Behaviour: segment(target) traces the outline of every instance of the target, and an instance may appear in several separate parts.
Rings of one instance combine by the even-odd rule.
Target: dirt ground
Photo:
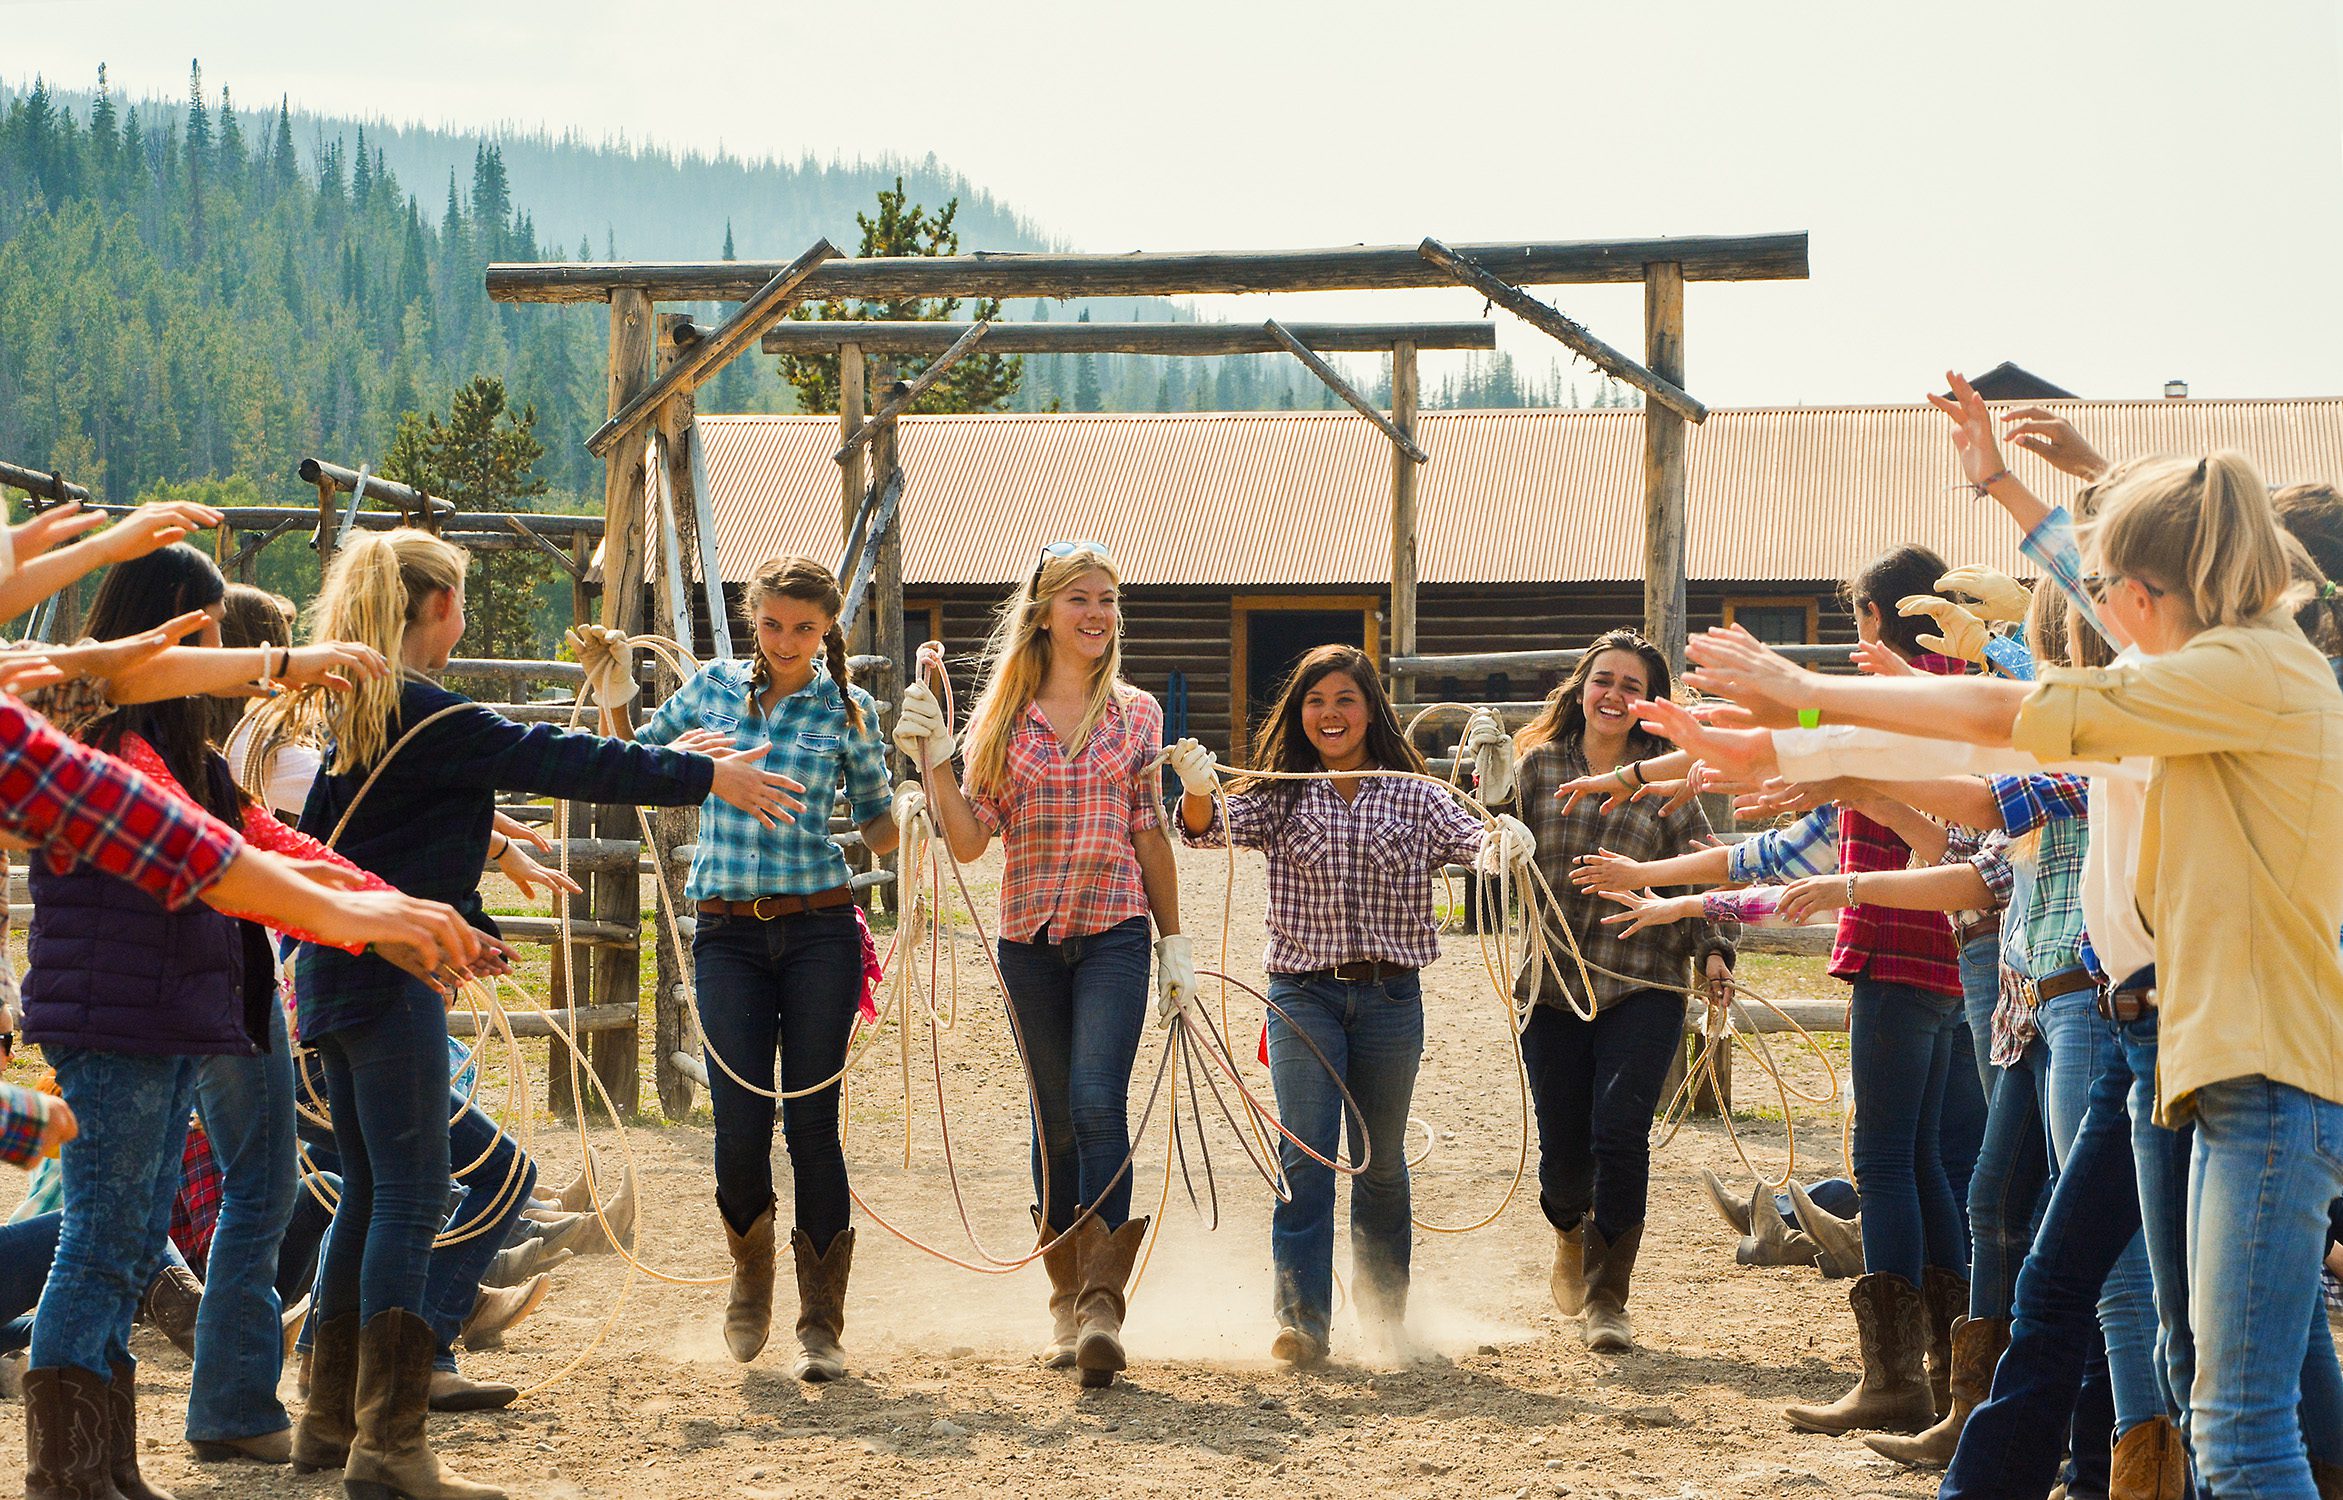
[[[751,1366],[731,1361],[720,1338],[721,1290],[631,1279],[616,1256],[575,1261],[557,1272],[551,1300],[498,1351],[465,1356],[467,1370],[526,1384],[556,1373],[599,1336],[601,1346],[563,1379],[506,1412],[431,1419],[435,1445],[460,1472],[527,1497],[742,1497],[865,1494],[1332,1494],[1628,1497],[1929,1496],[1935,1487],[1846,1440],[1792,1432],[1781,1405],[1838,1395],[1856,1371],[1845,1287],[1808,1270],[1744,1270],[1731,1263],[1732,1239],[1699,1194],[1697,1168],[1740,1173],[1720,1121],[1697,1119],[1655,1154],[1650,1219],[1631,1303],[1641,1346],[1623,1357],[1591,1355],[1546,1293],[1552,1241],[1529,1181],[1494,1225],[1467,1235],[1418,1233],[1407,1352],[1375,1354],[1340,1313],[1332,1365],[1293,1374],[1269,1359],[1269,1192],[1217,1115],[1206,1125],[1220,1197],[1217,1231],[1166,1175],[1162,1105],[1139,1154],[1139,1201],[1170,1201],[1128,1322],[1129,1379],[1096,1393],[1030,1359],[1047,1328],[1041,1268],[988,1277],[943,1264],[861,1217],[842,1383],[809,1389],[788,1378],[788,1273],[772,1346]],[[1425,986],[1430,1035],[1415,1107],[1436,1141],[1416,1175],[1417,1214],[1436,1223],[1479,1220],[1505,1195],[1521,1150],[1521,1108],[1502,1011],[1489,992],[1477,939],[1455,932]],[[1008,1257],[1030,1246],[1025,1115],[1005,1023],[978,951],[962,942],[959,1022],[944,1042],[944,1085],[967,1208],[987,1246]],[[943,1164],[925,1029],[912,1047],[911,1165],[905,1167],[903,1052],[890,1029],[857,1068],[848,1156],[864,1200],[906,1231],[968,1258]],[[725,1268],[710,1179],[711,1132],[704,1103],[688,1123],[641,1122],[628,1132],[645,1205],[637,1253],[668,1273],[715,1276]],[[184,1497],[338,1496],[338,1476],[193,1462],[181,1441],[189,1363],[142,1328],[141,1418],[147,1476]],[[1223,921],[1224,856],[1182,851],[1188,928],[1211,967]],[[1783,1160],[1781,1108],[1760,1074],[1742,1064],[1737,1125],[1762,1166]],[[1245,859],[1229,919],[1233,973],[1259,982],[1259,866]],[[1744,974],[1771,994],[1827,995],[1835,988],[1810,960],[1751,958]],[[548,1181],[566,1181],[581,1160],[574,1129],[541,1116],[529,1123]],[[1801,1107],[1801,1171],[1837,1170],[1836,1115]],[[1241,995],[1230,1006],[1250,1083],[1268,1095],[1252,1056],[1258,1011]],[[0,1417],[0,1475],[22,1472],[22,1425]],[[1136,1121],[1164,1043],[1150,1031],[1133,1086]],[[620,1137],[605,1126],[591,1132],[604,1163],[624,1160]],[[1811,1090],[1825,1075],[1810,1059],[1793,1072]]]

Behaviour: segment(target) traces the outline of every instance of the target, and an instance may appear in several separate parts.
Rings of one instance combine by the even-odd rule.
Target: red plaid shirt
[[[1121,684],[1117,698],[1078,754],[1068,759],[1046,717],[1032,704],[1010,738],[1007,760],[1008,786],[994,793],[962,789],[977,820],[1004,840],[1004,867],[1000,891],[1000,937],[1031,942],[1046,929],[1049,942],[1096,933],[1149,910],[1132,837],[1162,825],[1161,769],[1145,769],[1162,751],[1162,711],[1150,694]]]
[[[184,906],[218,879],[244,846],[239,834],[205,813],[159,789],[121,761],[71,741],[14,699],[0,694],[0,829],[43,845],[54,869],[63,872],[78,858],[104,872],[131,881],[174,911]]]
[[[173,1203],[169,1238],[200,1277],[206,1264],[221,1204],[222,1177],[207,1135],[199,1123],[191,1121],[183,1146],[181,1184]]]
[[[1828,970],[1834,976],[1849,980],[1862,976],[1884,983],[1902,984],[1958,999],[1962,993],[1956,952],[1947,914],[1860,905],[1842,908]],[[1840,818],[1839,869],[1847,874],[1908,869],[1912,861],[1912,849],[1899,835],[1860,813],[1844,809]],[[1915,668],[1940,675],[1961,675],[1966,664],[1945,656],[1923,655],[1912,659]]]

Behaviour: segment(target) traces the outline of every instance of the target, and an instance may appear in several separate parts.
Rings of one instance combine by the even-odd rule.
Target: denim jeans
[[[2155,1121],[2156,1073],[2159,1048],[2158,1018],[2153,1010],[2115,1029],[2132,1077],[2128,1105],[2134,1171],[2142,1224],[2142,1242],[2150,1267],[2158,1314],[2159,1361],[2167,1396],[2185,1433],[2196,1361],[2189,1317],[2187,1227],[2189,1164],[2194,1144],[2193,1126],[2168,1129]]]
[[[195,1085],[195,1059],[186,1056],[131,1054],[51,1044],[42,1048],[81,1130],[60,1155],[65,1199],[54,1262],[39,1300],[29,1352],[31,1368],[77,1367],[110,1380],[112,1365],[130,1362],[128,1337],[139,1301],[162,1263]]]
[[[51,1212],[0,1225],[0,1353],[12,1353],[26,1348],[30,1342],[32,1315],[47,1281],[55,1251],[63,1214]]]
[[[744,1078],[771,1092],[779,1055],[779,1092],[811,1088],[842,1069],[858,1010],[863,971],[859,925],[852,908],[838,907],[768,921],[702,914],[693,941],[698,1011],[707,1045]],[[794,1180],[794,1222],[822,1252],[850,1222],[851,1201],[840,1132],[840,1086],[834,1083],[816,1093],[779,1102],[778,1111]],[[738,1084],[712,1062],[708,1068],[715,1123],[715,1173],[719,1208],[735,1229],[745,1229],[774,1199],[772,1156],[777,1101]]]
[[[1856,1178],[1863,1194],[1865,1270],[1898,1275],[1918,1287],[1929,1264],[1966,1276],[1970,1267],[1965,1196],[1984,1126],[1984,1099],[1969,1052],[1967,1026],[1956,1000],[1917,988],[1859,976],[1854,981],[1850,1015],[1851,1070],[1856,1106],[1852,1151]]]
[[[2128,1096],[2132,1080],[2129,1061],[2111,1024],[2098,1015],[2091,991],[2056,996],[2040,1005],[2037,1020],[2049,1045],[2049,1085],[2045,1106],[2053,1161],[2062,1173],[2095,1099],[2104,1098],[2096,1128],[2110,1133],[2107,1161],[2130,1137],[2128,1107],[2119,1115],[2115,1099]],[[2171,1405],[2158,1358],[2158,1322],[2155,1295],[2144,1241],[2135,1235],[2107,1273],[2099,1297],[2099,1321],[2104,1337],[2118,1436],[2154,1416],[2168,1413]],[[2125,1221],[2139,1222],[2136,1175]],[[2108,1170],[2103,1160],[2095,1159],[2092,1170]],[[2124,1095],[2113,1092],[2120,1081]]]
[[[1806,1187],[1806,1197],[1822,1212],[1841,1218],[1853,1217],[1861,1212],[1861,1198],[1855,1184],[1843,1177],[1815,1180]],[[1773,1195],[1777,1211],[1791,1228],[1804,1228],[1799,1219],[1794,1200],[1785,1192]]]
[[[2193,1094],[2195,1141],[2188,1196],[2190,1310],[2197,1366],[2190,1401],[2191,1436],[2199,1471],[2215,1496],[2315,1500],[2300,1416],[2308,1359],[2323,1359],[2327,1379],[2337,1367],[2323,1312],[2318,1267],[2324,1248],[2327,1206],[2343,1189],[2343,1105],[2256,1076],[2207,1085]]]
[[[1557,1229],[1569,1230],[1591,1211],[1595,1229],[1609,1242],[1646,1221],[1652,1122],[1671,1063],[1684,1042],[1684,1001],[1678,993],[1646,989],[1603,1004],[1591,1023],[1563,1006],[1536,1005],[1520,1039],[1540,1132],[1538,1173],[1542,1208]]]
[[[1347,1135],[1349,1162],[1366,1159],[1366,1169],[1351,1179],[1351,1243],[1355,1292],[1362,1311],[1403,1314],[1411,1263],[1411,1194],[1405,1155],[1406,1125],[1425,1036],[1420,980],[1411,974],[1378,985],[1272,976],[1267,1030],[1271,1075],[1281,1123],[1319,1155],[1334,1160],[1338,1142]],[[1278,1150],[1291,1195],[1273,1209],[1274,1310],[1279,1325],[1297,1328],[1325,1346],[1331,1313],[1335,1173],[1281,1137]],[[1359,1109],[1352,1116],[1328,1070],[1339,1076]],[[1363,1116],[1366,1147],[1358,1140]]]
[[[479,1295],[482,1281],[528,1202],[536,1181],[536,1164],[479,1109],[463,1103],[463,1094],[450,1092],[450,1110],[462,1106],[449,1128],[450,1159],[455,1169],[456,1192],[445,1229],[454,1238],[432,1249],[422,1315],[438,1337],[437,1364],[440,1369],[455,1370],[454,1342]]]
[[[433,1241],[446,1219],[450,1185],[448,1056],[445,1011],[436,994],[412,982],[378,1015],[309,1040],[323,1066],[343,1191],[324,1247],[314,1312],[321,1321],[357,1311],[363,1323],[393,1308],[422,1316]]]
[[[1997,927],[1961,947],[1957,955],[1962,991],[1962,1016],[1970,1036],[1972,1057],[1983,1095],[1989,1102],[1995,1086],[1991,1057],[1992,1017],[1999,1003],[2002,947]]]
[[[286,1429],[291,1419],[276,1394],[282,1370],[281,1306],[275,1289],[280,1243],[292,1215],[297,1184],[292,1063],[282,1007],[272,1003],[269,1050],[257,1056],[205,1056],[194,1060],[196,1103],[221,1174],[221,1203],[205,1272],[186,1425],[189,1441],[215,1441],[256,1436]]]
[[[314,1288],[322,1244],[331,1221],[331,1213],[310,1189],[306,1181],[297,1183],[293,1213],[280,1245],[275,1285],[280,1305],[291,1305]],[[318,1172],[318,1181],[330,1198],[340,1194],[339,1171]]]
[[[999,959],[1032,1088],[1036,1130],[1032,1152],[1034,1184],[1053,1232],[1070,1228],[1078,1214],[1091,1207],[1110,1230],[1128,1220],[1133,1178],[1128,1117],[1129,1081],[1149,1009],[1150,944],[1148,919],[1136,916],[1103,931],[1058,942],[998,941]]]
[[[1973,1319],[2009,1317],[2019,1268],[2032,1244],[2050,1176],[2042,1096],[2048,1065],[2048,1049],[2038,1037],[2013,1066],[1993,1069],[1986,1132],[1971,1179],[1968,1200],[1972,1250],[1969,1313]]]

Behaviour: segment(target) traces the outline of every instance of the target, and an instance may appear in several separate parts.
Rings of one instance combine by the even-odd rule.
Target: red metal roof
[[[1112,549],[1127,583],[1268,586],[1387,584],[1392,448],[1370,424],[1348,412],[930,416],[900,422],[906,584],[1003,584],[1021,575],[1049,539],[1096,539]],[[1925,405],[1722,410],[1689,431],[1689,577],[1696,581],[1799,581],[1837,578],[1861,558],[1900,542],[1923,541],[1947,557],[2021,571],[2012,527],[1962,485],[1943,417]],[[1643,577],[1642,414],[1636,409],[1434,412],[1419,417],[1419,442],[1432,455],[1419,480],[1419,576],[1429,584],[1634,580]],[[739,581],[762,559],[787,551],[833,559],[839,550],[838,426],[832,418],[793,416],[702,416],[707,473],[724,576]],[[2343,478],[2343,398],[2050,402],[2110,456],[2237,447],[2274,483]],[[2075,487],[2029,454],[2015,453],[2012,466],[2045,497],[2063,497]]]

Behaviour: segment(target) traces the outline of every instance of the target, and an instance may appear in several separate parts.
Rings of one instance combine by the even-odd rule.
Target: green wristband
[[[1796,712],[1797,723],[1801,729],[1814,729],[1820,727],[1821,711],[1816,708],[1801,708]]]

